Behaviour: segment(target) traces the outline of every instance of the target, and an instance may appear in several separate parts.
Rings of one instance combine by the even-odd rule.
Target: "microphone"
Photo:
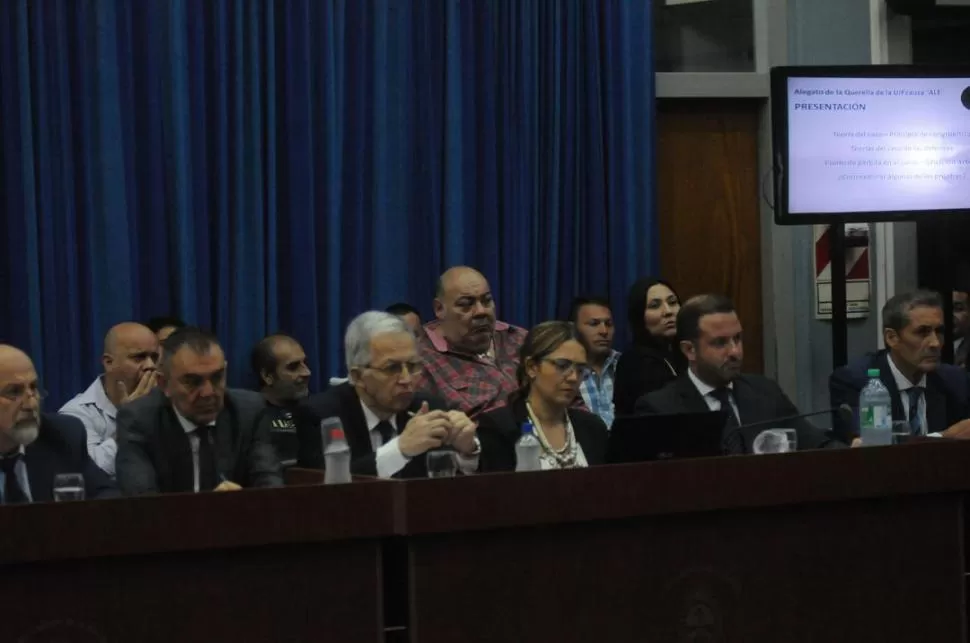
[[[851,406],[845,403],[838,406],[822,410],[763,421],[741,425],[738,429],[742,431],[760,427],[773,428],[786,428],[783,423],[791,422],[816,416],[830,414],[836,414],[844,421],[850,424],[854,421],[854,412]]]

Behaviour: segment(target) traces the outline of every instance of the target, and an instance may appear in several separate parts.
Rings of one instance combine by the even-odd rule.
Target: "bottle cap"
[[[880,370],[878,369],[868,369],[867,373],[869,378],[878,378],[880,375]]]
[[[534,427],[532,423],[527,421],[521,425],[521,434],[534,434]]]

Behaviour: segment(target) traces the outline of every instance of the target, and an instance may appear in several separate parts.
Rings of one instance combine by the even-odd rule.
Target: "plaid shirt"
[[[601,417],[609,430],[611,428],[614,418],[614,405],[613,400],[614,382],[617,363],[621,353],[614,349],[605,362],[601,375],[592,371],[580,385],[580,393],[587,408],[593,413]]]
[[[519,352],[526,335],[526,330],[501,322],[496,322],[493,341],[495,359],[453,351],[439,330],[439,322],[433,321],[425,326],[426,336],[418,340],[419,356],[424,365],[424,371],[417,377],[416,390],[442,398],[450,408],[461,410],[471,417],[504,405],[508,394],[518,389],[516,374],[519,362]]]

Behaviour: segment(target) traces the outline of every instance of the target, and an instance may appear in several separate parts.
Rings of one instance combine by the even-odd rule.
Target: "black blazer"
[[[614,408],[617,416],[634,414],[637,401],[641,396],[660,389],[677,378],[677,375],[683,371],[683,359],[673,352],[655,347],[642,345],[632,345],[622,353],[617,363],[614,381]],[[671,365],[677,373],[671,372]]]
[[[521,434],[521,425],[529,419],[524,400],[515,400],[511,404],[480,415],[477,419],[479,423],[477,432],[482,448],[479,467],[479,472],[514,471],[516,466],[515,445]],[[577,440],[590,466],[604,464],[608,437],[607,426],[600,417],[588,411],[570,407],[567,411]]]
[[[377,476],[376,457],[359,396],[350,382],[329,387],[326,391],[307,398],[297,407],[298,455],[297,467],[325,469],[320,424],[323,419],[336,416],[341,420],[346,439],[351,450],[351,471],[354,475]],[[396,424],[398,432],[402,431],[410,419],[409,411],[416,412],[426,400],[430,410],[446,410],[446,406],[440,399],[416,393],[410,407],[396,416]],[[403,469],[392,477],[398,478],[416,478],[427,477],[425,458],[420,456],[412,459]]]
[[[56,474],[79,473],[84,477],[86,499],[104,498],[120,495],[110,477],[93,462],[89,456],[86,444],[86,432],[80,420],[71,416],[50,414],[42,414],[37,439],[25,448],[24,457],[32,502],[53,502],[53,482]]]
[[[117,416],[117,441],[116,472],[120,488],[125,495],[193,491],[192,456],[189,438],[177,418],[170,402],[159,389],[145,396],[120,407]],[[217,474],[244,487],[275,487],[283,485],[280,463],[272,444],[265,402],[260,394],[250,391],[230,389],[225,392],[225,406],[217,417],[213,434]]]
[[[775,381],[760,375],[741,375],[733,382],[733,394],[742,426],[759,423],[765,423],[758,426],[742,429],[742,440],[745,453],[751,453],[753,442],[759,433],[769,428],[772,420],[798,415],[799,411]],[[662,389],[642,397],[637,404],[637,412],[666,414],[708,412],[710,408],[686,373]],[[840,448],[846,446],[833,439],[805,419],[786,421],[784,428],[794,428],[797,432],[798,450],[825,448]]]
[[[970,377],[964,369],[952,365],[940,364],[936,370],[927,374],[925,394],[927,433],[941,432],[963,419],[970,417]],[[867,372],[870,368],[880,369],[880,379],[891,394],[893,421],[905,421],[906,416],[902,400],[888,361],[888,352],[884,350],[874,354],[866,355],[834,371],[829,378],[830,401],[833,407],[847,404],[857,411],[859,406],[859,396],[869,380]],[[834,425],[836,436],[843,441],[849,441],[859,435],[858,412],[851,421],[847,418],[838,417]]]

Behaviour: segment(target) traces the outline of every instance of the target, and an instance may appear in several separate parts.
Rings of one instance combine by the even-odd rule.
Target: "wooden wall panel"
[[[663,99],[658,102],[658,209],[661,251],[661,275],[670,280],[683,298],[705,292],[718,292],[730,296],[738,308],[745,335],[745,367],[748,372],[763,372],[760,209],[760,184],[758,172],[759,101],[753,100],[692,99]]]

